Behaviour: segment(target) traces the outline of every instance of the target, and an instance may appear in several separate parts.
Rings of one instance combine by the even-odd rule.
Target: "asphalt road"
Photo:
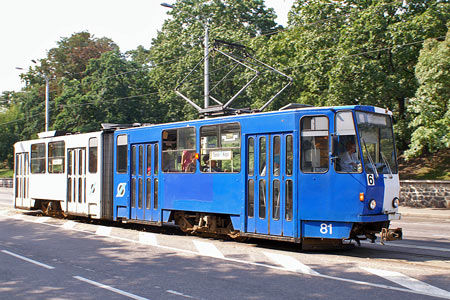
[[[109,224],[29,215],[12,209],[9,202],[0,201],[0,299],[241,299],[450,299],[450,221],[406,218],[393,224],[404,229],[405,239],[385,246],[365,243],[352,249],[311,252],[300,251],[296,245],[254,240],[242,243],[186,236],[173,229],[150,228],[143,226]],[[0,200],[5,196],[0,193]]]

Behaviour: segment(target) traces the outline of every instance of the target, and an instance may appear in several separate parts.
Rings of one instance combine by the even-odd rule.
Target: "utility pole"
[[[49,80],[47,74],[41,73],[44,77],[46,86],[45,87],[45,132],[49,131],[49,119],[50,121],[49,112]],[[25,71],[25,69],[21,67],[16,67],[17,70],[20,70]],[[34,60],[30,60],[34,63],[36,64],[38,63]]]
[[[204,31],[205,29],[204,37],[204,107],[205,109],[209,107],[209,96],[210,92],[209,87],[209,27],[208,20],[206,20],[204,24]]]
[[[45,78],[46,85],[45,92],[45,132],[48,132],[49,130],[49,118],[50,120],[49,113],[49,83],[48,76],[45,74],[43,74]]]
[[[205,109],[209,107],[210,88],[209,87],[209,25],[208,20],[209,19],[205,18],[205,21],[199,21],[203,24],[204,30],[204,84],[204,107]],[[160,5],[167,8],[174,9],[174,6],[167,3],[161,3]],[[195,18],[196,17],[191,15],[191,16]]]

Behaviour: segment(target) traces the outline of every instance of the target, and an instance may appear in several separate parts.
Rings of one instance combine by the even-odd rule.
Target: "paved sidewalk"
[[[407,207],[399,206],[399,211],[404,218],[411,217],[424,218],[443,219],[450,220],[450,208],[419,208]]]

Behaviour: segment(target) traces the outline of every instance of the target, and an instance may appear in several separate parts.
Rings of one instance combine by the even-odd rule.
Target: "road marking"
[[[80,276],[73,276],[73,278],[101,288],[105,289],[124,296],[134,299],[139,300],[148,300],[148,298],[146,298],[132,294],[110,286],[91,280],[85,278]]]
[[[68,221],[66,222],[61,226],[62,228],[67,229],[69,230],[74,228],[77,223],[73,221]]]
[[[192,296],[191,296],[183,294],[183,293],[172,290],[166,290],[166,292],[172,294],[180,296],[187,298],[194,299],[200,299]]]
[[[2,252],[9,255],[13,256],[20,259],[34,264],[48,269],[53,269],[55,268],[51,266],[25,257],[5,250],[0,251]]]
[[[400,287],[391,286],[383,284],[378,284],[362,281],[326,275],[320,274],[313,274],[310,276],[315,276],[326,279],[354,284],[371,287],[379,288],[407,293],[412,294],[429,296],[442,298],[446,299],[450,299],[450,297],[444,296],[446,297],[439,296],[425,292],[421,292],[408,289]],[[223,258],[225,261],[258,267],[261,267],[281,271],[290,271],[285,268],[277,266],[262,263],[246,261],[237,259],[229,258]],[[189,250],[166,246],[161,245],[157,245],[158,248],[181,253],[193,255],[202,255],[207,256],[207,255]],[[134,243],[141,243],[138,241],[126,238],[115,236],[110,236],[112,239]],[[83,233],[88,235],[92,235],[93,233],[89,231],[75,228],[71,230]],[[49,223],[42,223],[44,225],[61,228],[61,226]],[[33,222],[29,220],[21,219],[19,220],[27,222]],[[8,218],[15,218],[12,216],[5,216]],[[298,272],[295,273],[299,274]]]
[[[309,267],[303,264],[294,258],[289,256],[274,253],[270,252],[264,252],[265,255],[273,261],[278,264],[283,266],[286,269],[290,271],[297,272],[310,275],[320,275],[319,273],[313,270]]]
[[[398,272],[376,269],[369,268],[363,267],[359,267],[368,272],[376,275],[398,284],[409,289],[419,292],[425,293],[439,297],[444,297],[450,299],[450,292],[436,287],[407,276]]]
[[[430,250],[439,251],[450,252],[450,248],[444,248],[434,247],[415,245],[397,244],[388,244],[384,245],[380,245],[383,247],[399,247],[404,248],[415,249]],[[372,245],[376,245],[369,242],[365,241],[361,243]]]
[[[36,223],[44,223],[50,219],[52,218],[50,217],[40,217],[36,219],[33,221]]]
[[[201,254],[205,256],[209,256],[217,258],[224,258],[224,255],[216,248],[214,244],[207,242],[197,241],[193,241],[193,242],[197,249]]]
[[[110,227],[103,226],[99,226],[96,231],[95,234],[97,235],[106,236],[110,236],[112,231],[112,228]]]
[[[139,232],[139,242],[143,244],[155,246],[157,246],[157,242],[156,235],[152,233],[146,232]]]

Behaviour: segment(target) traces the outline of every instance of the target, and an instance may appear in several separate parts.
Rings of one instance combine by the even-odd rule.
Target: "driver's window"
[[[329,151],[329,145],[328,141],[329,135],[329,129],[328,118],[325,116],[309,116],[301,118],[301,170],[305,173],[325,173],[328,171]]]
[[[346,111],[342,112],[337,112],[335,122],[336,134],[333,140],[333,156],[335,160],[335,171],[343,173],[359,173],[362,171],[360,155],[358,150],[358,146],[352,112],[350,111]]]

